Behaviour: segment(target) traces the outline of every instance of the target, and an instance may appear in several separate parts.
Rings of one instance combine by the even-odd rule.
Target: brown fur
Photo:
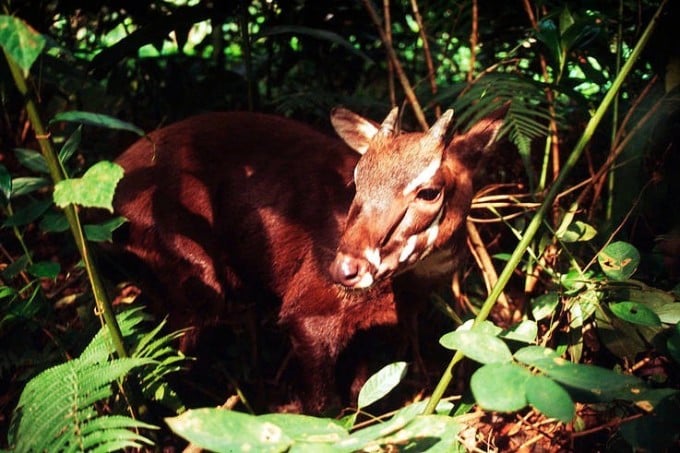
[[[164,289],[163,304],[173,326],[200,326],[225,315],[225,299],[238,299],[264,291],[280,300],[279,323],[287,329],[304,378],[302,401],[306,412],[319,412],[335,400],[334,374],[337,357],[357,331],[381,325],[393,325],[405,317],[410,324],[414,309],[408,297],[401,303],[398,297],[415,291],[415,286],[403,284],[404,291],[394,291],[391,279],[381,281],[366,291],[349,291],[334,282],[327,270],[333,261],[354,191],[351,178],[359,156],[340,140],[322,134],[300,123],[278,117],[251,113],[214,113],[193,117],[150,134],[123,153],[117,161],[127,172],[119,187],[114,204],[116,211],[129,219],[129,236],[122,245],[148,265]],[[457,188],[446,207],[447,222],[442,224],[447,236],[438,247],[449,247],[454,237],[465,233],[460,229],[472,196],[469,166],[453,158],[443,171]]]

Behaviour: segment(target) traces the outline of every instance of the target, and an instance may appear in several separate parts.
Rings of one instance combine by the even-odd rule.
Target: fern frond
[[[157,363],[152,357],[158,357],[172,364],[178,363],[177,353],[166,343],[175,338],[171,333],[165,343],[146,338],[146,343],[157,345],[156,351],[145,357],[112,359],[112,350],[107,329],[102,327],[78,358],[47,369],[29,381],[23,391],[11,422],[8,438],[11,446],[17,451],[112,451],[124,448],[138,448],[144,445],[152,445],[151,441],[131,430],[141,428],[150,429],[155,427],[128,417],[119,415],[102,415],[95,409],[94,404],[112,397],[114,393],[114,383],[120,380],[133,370],[149,369],[157,382],[170,371],[165,370],[161,373],[152,367]],[[142,322],[150,318],[139,309],[123,311],[117,318],[124,336],[130,341],[145,336],[140,332]]]
[[[89,423],[98,420],[97,413],[91,405],[113,395],[112,383],[123,377],[134,368],[151,363],[150,359],[136,358],[125,358],[103,363],[96,363],[78,358],[48,369],[29,381],[22,393],[10,427],[10,441],[17,452],[26,451],[58,451],[84,444],[83,433],[87,432]],[[134,432],[126,431],[131,436],[137,436]],[[132,423],[139,423],[132,419],[127,419]]]

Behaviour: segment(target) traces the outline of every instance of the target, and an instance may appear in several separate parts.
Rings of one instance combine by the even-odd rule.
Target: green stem
[[[482,322],[486,320],[494,305],[538,230],[570,172],[578,161],[583,151],[626,78],[648,41],[654,29],[667,0],[663,0],[632,52],[629,58],[624,64],[598,108],[588,123],[582,135],[572,151],[555,181],[548,192],[543,202],[528,225],[524,234],[500,275],[496,284],[485,301],[474,321],[473,328]],[[434,391],[423,413],[432,414],[453,377],[453,368],[463,357],[462,351],[456,351]]]
[[[112,307],[93,261],[91,253],[87,245],[76,207],[72,204],[63,209],[87,272],[94,296],[98,312],[103,315],[104,321],[109,330],[115,349],[119,357],[129,357],[124,345],[123,338]],[[40,118],[36,104],[32,97],[20,68],[9,54],[4,51],[7,62],[17,88],[25,100],[27,113],[49,170],[52,179],[55,184],[67,178],[65,173],[52,146],[52,144]]]

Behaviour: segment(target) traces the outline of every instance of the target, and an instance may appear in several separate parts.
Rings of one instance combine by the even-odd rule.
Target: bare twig
[[[394,72],[394,66],[389,56],[386,56],[387,60],[387,66],[388,76],[387,74],[389,97],[391,106],[397,106],[395,87]],[[389,47],[393,47],[391,21],[390,0],[383,0],[383,13],[385,20],[385,33]]]
[[[411,5],[413,13],[419,28],[419,32],[423,45],[423,49],[425,57],[425,61],[428,69],[427,77],[430,85],[431,93],[436,96],[438,88],[436,83],[435,70],[430,50],[429,43],[423,21],[418,8],[417,0],[411,0]],[[438,118],[441,114],[441,109],[438,103],[435,107],[435,114]],[[387,15],[386,20],[387,22]]]
[[[413,89],[403,68],[393,47],[389,43],[379,17],[370,0],[361,0],[377,30],[390,60],[391,60],[402,87],[404,89],[405,95],[413,110],[416,119],[423,130],[428,130],[429,127],[423,111]]]

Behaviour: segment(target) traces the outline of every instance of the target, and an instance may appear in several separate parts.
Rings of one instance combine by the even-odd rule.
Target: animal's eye
[[[441,188],[425,188],[420,190],[419,190],[416,196],[419,199],[425,201],[433,201],[437,199],[441,193]]]

